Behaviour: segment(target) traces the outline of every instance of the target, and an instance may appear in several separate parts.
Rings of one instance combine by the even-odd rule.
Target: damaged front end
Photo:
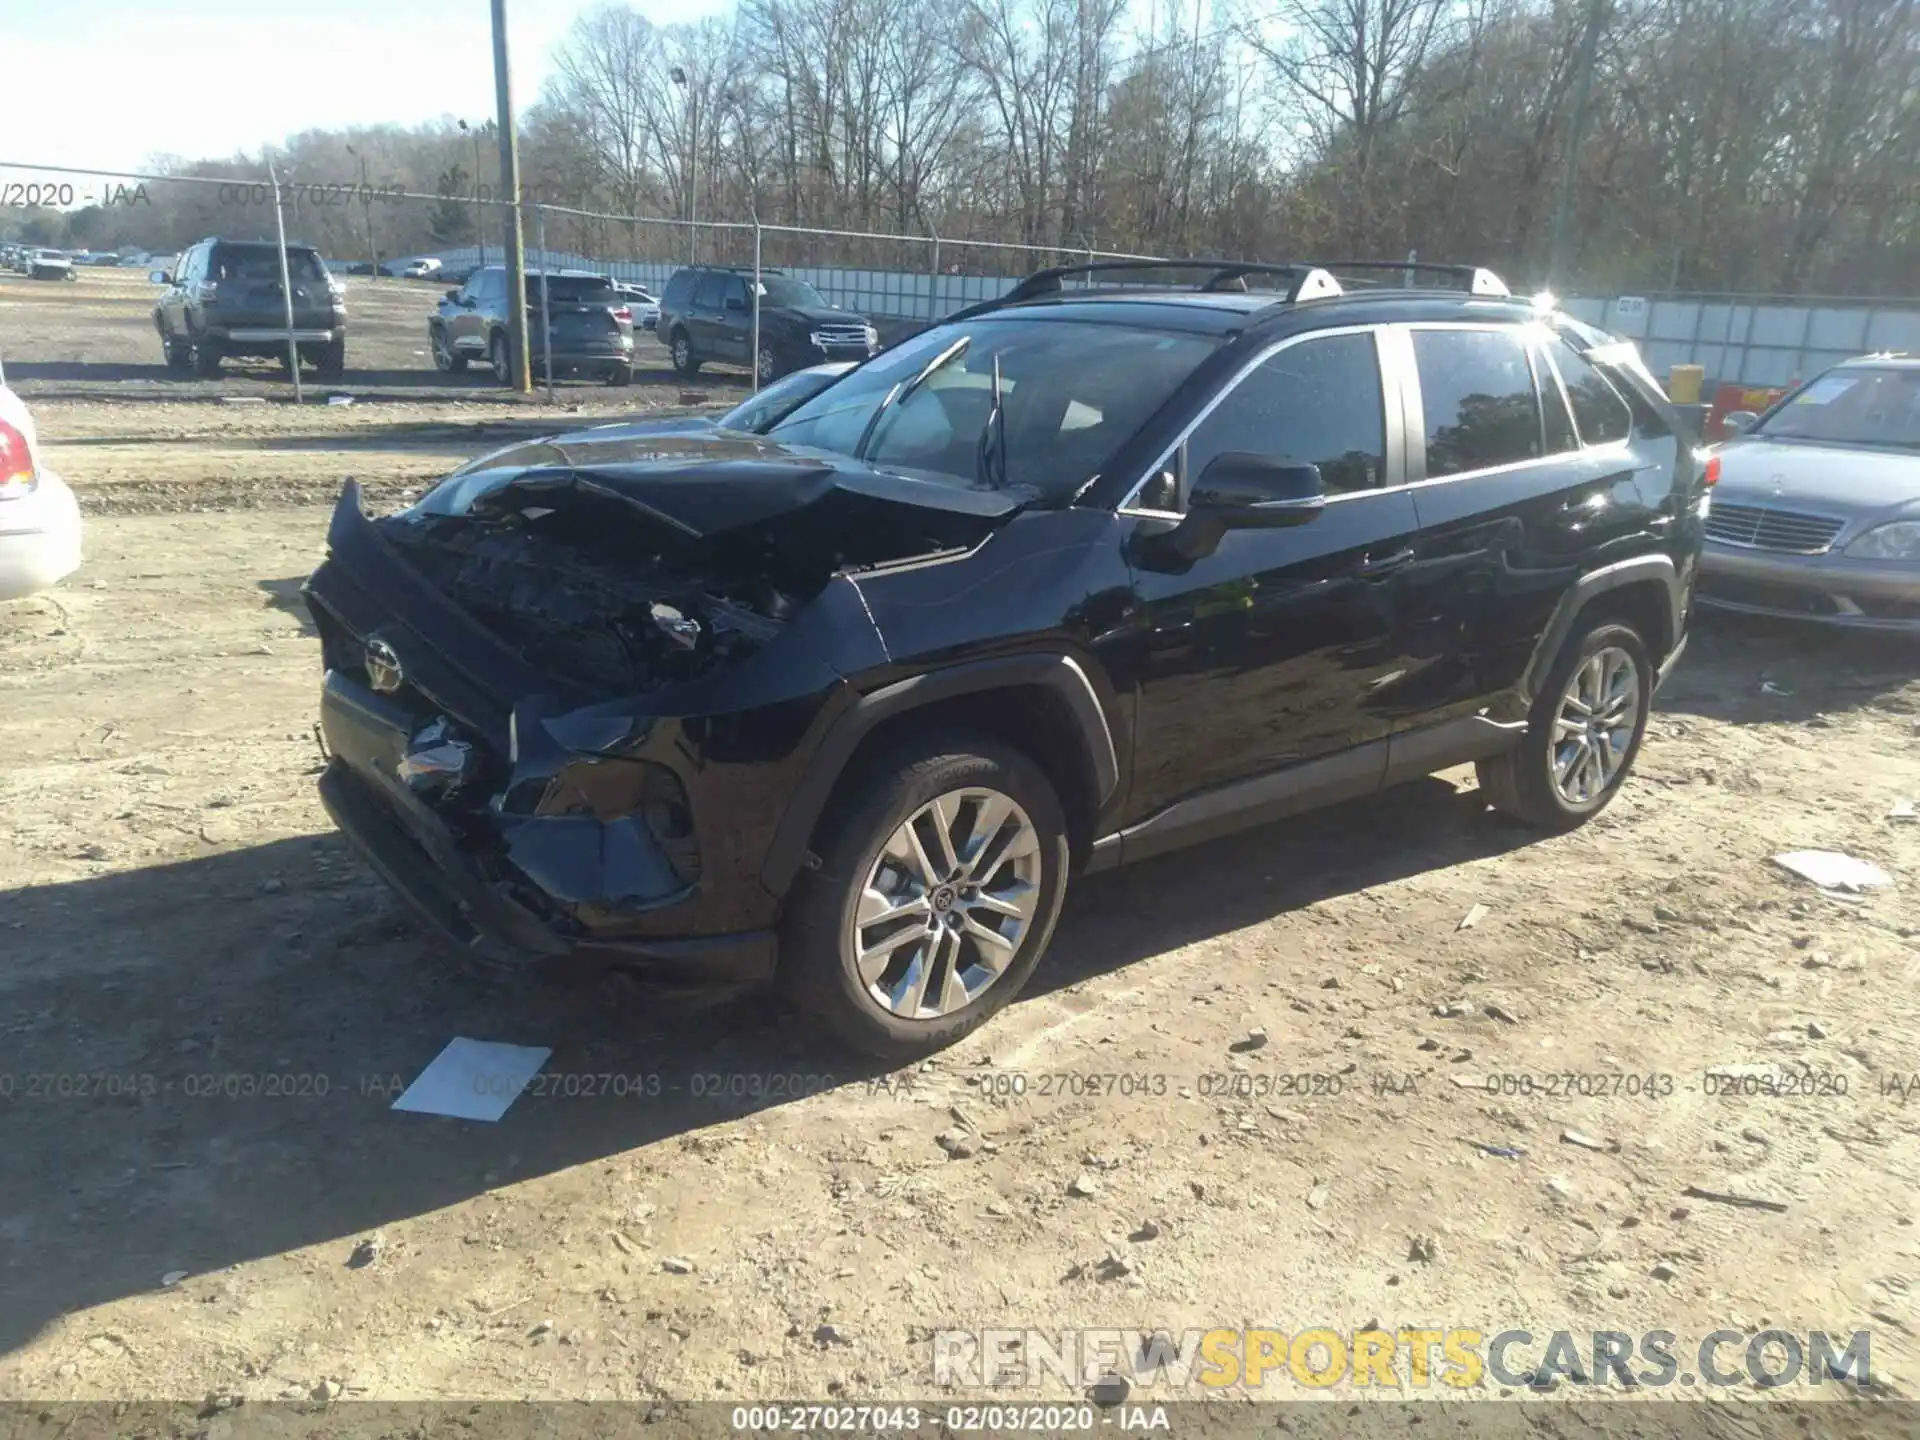
[[[639,455],[614,440],[489,457],[484,468],[457,473],[412,510],[371,521],[350,482],[332,518],[328,558],[306,586],[326,660],[321,726],[332,758],[320,788],[331,814],[374,866],[437,928],[471,951],[508,963],[536,955],[710,978],[757,979],[771,972],[777,899],[759,881],[760,860],[789,793],[824,728],[852,698],[846,679],[888,659],[855,579],[863,570],[969,550],[1017,508],[1004,496],[876,475],[826,455],[783,452],[760,441],[649,437]]]

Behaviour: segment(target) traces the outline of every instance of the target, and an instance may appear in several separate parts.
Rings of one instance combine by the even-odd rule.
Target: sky
[[[218,159],[259,149],[305,129],[386,122],[409,124],[451,117],[484,120],[495,113],[489,0],[83,0],[83,4],[0,0],[0,55],[5,57],[7,97],[0,138],[0,203],[6,200],[5,185],[49,179],[5,162],[135,170],[152,154]],[[507,0],[515,106],[523,110],[538,97],[555,46],[590,0]],[[634,0],[636,8],[658,25],[687,21],[726,8],[725,0]]]

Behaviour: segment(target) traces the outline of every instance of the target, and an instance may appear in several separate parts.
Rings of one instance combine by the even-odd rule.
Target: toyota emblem
[[[377,638],[367,643],[365,665],[371,687],[374,691],[385,694],[398,693],[404,682],[404,672],[396,653],[386,641]]]

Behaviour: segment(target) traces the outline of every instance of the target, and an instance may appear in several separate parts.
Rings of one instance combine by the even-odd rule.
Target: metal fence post
[[[761,345],[762,255],[762,229],[755,210],[753,217],[753,265],[754,277],[752,301],[752,348],[751,363],[753,392],[758,393],[761,381],[760,349]]]
[[[925,318],[931,323],[939,320],[942,310],[940,299],[943,286],[940,265],[940,239],[936,232],[930,235],[931,241],[931,264],[928,314]]]
[[[546,393],[550,404],[555,402],[553,373],[552,336],[549,303],[549,274],[551,267],[548,257],[545,229],[545,205],[535,205],[536,246],[540,259],[541,330],[542,334]]]
[[[294,385],[296,403],[304,403],[297,341],[294,332],[294,313],[289,263],[287,253],[282,194],[275,167],[269,158],[268,166],[274,194],[278,258],[286,333],[289,372]]]

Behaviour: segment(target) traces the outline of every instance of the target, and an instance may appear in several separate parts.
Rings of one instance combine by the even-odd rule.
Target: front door
[[[1133,612],[1114,657],[1138,687],[1134,760],[1126,823],[1137,822],[1191,795],[1359,748],[1354,767],[1370,789],[1384,769],[1389,717],[1375,701],[1405,666],[1398,626],[1399,580],[1417,523],[1412,497],[1399,484],[1398,423],[1389,428],[1381,366],[1373,330],[1316,332],[1284,343],[1246,372],[1191,431],[1157,500],[1150,484],[1146,503],[1174,508],[1215,455],[1246,451],[1319,466],[1328,494],[1324,510],[1293,529],[1230,529],[1213,552],[1183,569],[1155,561],[1150,537],[1167,519],[1133,516]]]

